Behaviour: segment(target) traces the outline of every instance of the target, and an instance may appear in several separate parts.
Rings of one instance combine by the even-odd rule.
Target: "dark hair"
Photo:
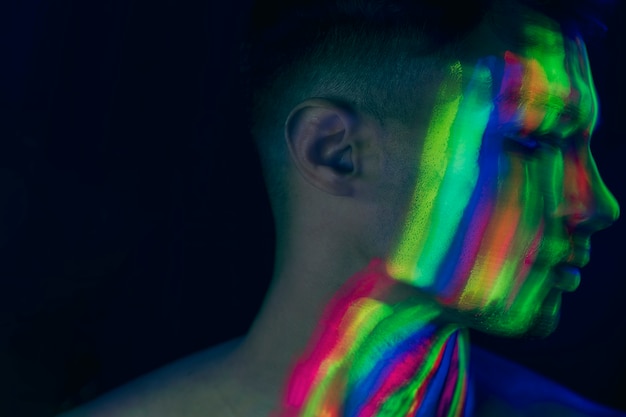
[[[393,113],[397,118],[405,108],[394,92],[406,91],[410,81],[419,81],[419,76],[428,76],[423,69],[415,66],[418,61],[431,56],[431,61],[480,21],[486,1],[464,2],[462,8],[446,7],[439,2],[430,0],[420,2],[403,0],[383,1],[350,0],[342,1],[296,1],[287,4],[258,2],[252,14],[244,71],[247,88],[253,95],[250,102],[255,131],[265,131],[267,127],[283,121],[288,110],[308,95],[340,96],[349,104],[367,111],[381,118]],[[415,74],[405,73],[411,62]]]
[[[414,63],[417,58],[430,58],[431,63],[445,57],[446,53],[454,50],[453,46],[481,21],[487,10],[498,0],[477,0],[460,2],[447,0],[310,0],[271,1],[256,1],[252,11],[242,67],[245,90],[253,93],[248,102],[256,127],[262,129],[264,119],[287,116],[283,112],[275,114],[282,107],[288,107],[297,103],[287,103],[286,90],[299,91],[326,82],[327,94],[349,89],[351,93],[345,99],[377,116],[395,115],[400,117],[403,112],[401,97],[394,97],[393,91],[398,89],[398,82],[406,90],[408,80],[406,74],[398,76],[403,64]],[[545,14],[562,23],[568,31],[583,29],[593,31],[603,27],[600,23],[598,6],[612,0],[521,0],[520,2]],[[376,69],[367,76],[365,69]],[[330,75],[324,82],[321,78]]]

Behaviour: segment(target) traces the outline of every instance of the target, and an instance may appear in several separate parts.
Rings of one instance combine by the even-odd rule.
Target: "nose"
[[[566,217],[568,229],[588,235],[608,227],[618,219],[620,212],[619,204],[602,179],[592,156],[588,151],[584,158],[573,158],[569,163],[565,162],[564,183],[564,205],[562,214]]]

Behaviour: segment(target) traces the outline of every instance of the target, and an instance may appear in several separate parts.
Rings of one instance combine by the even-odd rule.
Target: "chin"
[[[497,325],[483,326],[475,326],[474,329],[494,336],[523,339],[542,339],[547,337],[554,332],[558,325],[559,318],[558,317],[541,317],[534,320],[529,324],[523,325],[517,324],[512,326],[510,322],[502,322]]]
[[[543,303],[540,310],[534,319],[525,336],[529,338],[545,338],[554,332],[558,326],[560,320],[561,292],[555,292],[554,294],[550,294]]]
[[[543,339],[551,335],[556,329],[558,327],[559,317],[552,317],[547,320],[538,320],[524,335],[525,338],[534,339]]]
[[[512,326],[512,330],[507,336],[528,339],[543,339],[551,335],[557,328],[560,320],[561,292],[556,292],[547,297],[533,316],[522,321],[517,322],[521,325]]]
[[[547,297],[541,305],[541,307],[532,314],[524,313],[514,314],[512,311],[487,314],[489,313],[476,314],[471,327],[482,332],[497,336],[512,338],[535,339],[540,339],[545,338],[554,332],[558,325],[560,318],[560,292]]]

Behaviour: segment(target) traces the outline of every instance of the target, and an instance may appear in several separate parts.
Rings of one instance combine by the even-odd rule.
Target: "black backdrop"
[[[184,355],[244,333],[259,306],[271,272],[273,235],[271,217],[236,96],[237,49],[242,13],[249,1],[213,4],[207,1],[141,0],[104,0],[97,2],[69,0],[24,0],[1,3],[0,17],[0,416],[45,416],[90,399],[126,381]],[[613,228],[598,234],[593,241],[592,263],[584,270],[583,284],[576,293],[564,295],[561,327],[549,339],[537,341],[511,341],[474,334],[477,343],[523,363],[590,398],[626,410],[625,305],[626,282],[620,263],[623,252],[624,221],[619,221]],[[588,45],[603,109],[602,124],[592,148],[607,183],[622,203],[626,200],[621,161],[626,150],[620,127],[625,89],[620,67],[623,40],[624,7],[619,4],[609,21],[608,35]]]

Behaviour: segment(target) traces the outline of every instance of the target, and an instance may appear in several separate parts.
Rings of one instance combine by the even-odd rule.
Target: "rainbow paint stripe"
[[[283,403],[283,409],[275,414],[281,417],[327,417],[350,416],[358,417],[409,416],[421,415],[428,410],[434,410],[441,416],[465,416],[468,404],[468,381],[467,368],[468,352],[467,333],[452,325],[440,327],[432,323],[438,316],[438,312],[408,299],[393,306],[381,301],[398,282],[387,275],[382,260],[374,260],[368,268],[352,277],[331,301],[307,350],[293,368]]]

